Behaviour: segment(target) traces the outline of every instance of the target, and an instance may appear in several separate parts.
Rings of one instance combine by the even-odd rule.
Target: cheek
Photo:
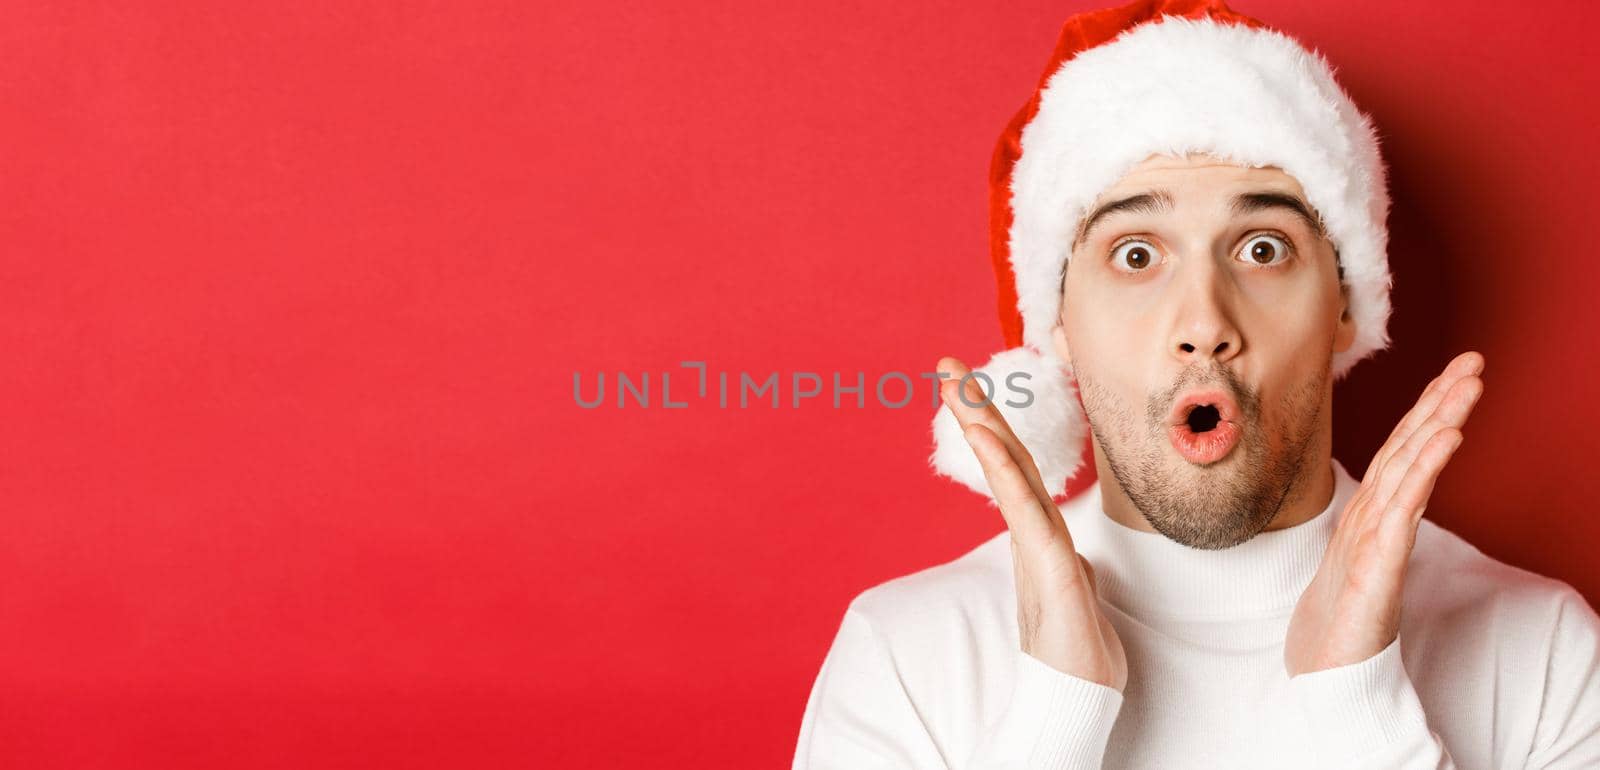
[[[1141,443],[1148,431],[1144,417],[1143,394],[1130,391],[1125,384],[1114,379],[1116,373],[1108,373],[1087,367],[1078,373],[1077,384],[1087,417],[1097,437],[1112,447],[1121,447]],[[1109,374],[1113,379],[1105,379]]]
[[[1141,328],[1136,306],[1127,295],[1096,284],[1090,277],[1071,276],[1064,294],[1061,320],[1075,368],[1090,367],[1104,380],[1120,361],[1126,362],[1129,345],[1134,344],[1137,330]],[[1072,277],[1079,278],[1079,282],[1087,285],[1076,285]]]
[[[1137,440],[1142,431],[1148,394],[1142,388],[1148,384],[1148,374],[1137,365],[1144,357],[1130,354],[1129,345],[1134,344],[1127,321],[1119,315],[1117,309],[1086,304],[1072,306],[1063,314],[1062,321],[1073,361],[1073,373],[1090,419],[1104,435],[1120,444]]]
[[[1081,318],[1066,320],[1067,341],[1072,354],[1071,373],[1083,387],[1086,404],[1091,395],[1086,388],[1095,388],[1097,392],[1092,395],[1108,408],[1121,402],[1136,356],[1130,356],[1127,347],[1107,343],[1116,339],[1115,326],[1106,319],[1088,314]]]
[[[1244,293],[1246,301],[1243,306],[1246,316],[1240,320],[1245,326],[1241,331],[1257,350],[1269,353],[1266,357],[1278,362],[1306,361],[1313,365],[1331,352],[1340,308],[1337,287],[1330,293],[1318,282],[1279,282],[1263,281],[1246,287]]]
[[[1266,308],[1254,313],[1247,323],[1247,328],[1241,330],[1250,346],[1276,363],[1286,364],[1291,361],[1314,359],[1318,349],[1329,342],[1330,334],[1311,314],[1294,312],[1291,305]]]
[[[1319,372],[1303,372],[1303,379],[1296,381],[1286,381],[1272,391],[1270,403],[1264,403],[1262,408],[1268,411],[1262,429],[1267,441],[1279,451],[1290,451],[1297,446],[1304,446],[1319,427],[1319,414],[1324,407],[1323,400],[1330,385],[1326,370]]]

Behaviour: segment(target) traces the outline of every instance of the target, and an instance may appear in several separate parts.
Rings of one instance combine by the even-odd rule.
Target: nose
[[[1231,307],[1231,277],[1226,270],[1197,260],[1192,274],[1175,281],[1175,288],[1179,295],[1173,299],[1177,312],[1169,345],[1170,353],[1183,365],[1208,364],[1212,362],[1225,363],[1242,352],[1243,340]]]

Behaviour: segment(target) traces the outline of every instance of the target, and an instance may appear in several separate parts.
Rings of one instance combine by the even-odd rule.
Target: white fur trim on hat
[[[1047,491],[1060,495],[1067,481],[1081,466],[1087,423],[1073,387],[1064,374],[1062,362],[1053,356],[1045,357],[1024,346],[995,354],[988,363],[974,371],[989,378],[982,386],[993,395],[992,401],[1032,456]],[[935,449],[931,461],[936,471],[993,498],[980,464],[948,407],[941,405],[933,423]],[[1031,394],[1031,400],[1019,393],[1019,389]]]

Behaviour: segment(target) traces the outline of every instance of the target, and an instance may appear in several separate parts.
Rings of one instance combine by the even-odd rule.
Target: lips
[[[1226,391],[1211,389],[1187,393],[1177,401],[1169,414],[1168,425],[1169,439],[1178,453],[1191,463],[1204,465],[1216,462],[1227,456],[1238,443],[1241,434],[1238,406]],[[1198,427],[1191,424],[1191,414],[1201,407],[1209,407],[1215,411],[1215,422],[1207,430],[1211,415],[1209,411],[1196,415]]]

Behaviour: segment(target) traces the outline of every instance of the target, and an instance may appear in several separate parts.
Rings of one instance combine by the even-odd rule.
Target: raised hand
[[[1458,355],[1428,387],[1374,456],[1357,491],[1344,510],[1317,572],[1296,606],[1285,641],[1284,660],[1290,676],[1357,663],[1383,651],[1398,635],[1404,575],[1420,521],[1438,476],[1464,438],[1461,429],[1483,391],[1484,357],[1475,351]]]
[[[1122,691],[1127,681],[1127,660],[1118,635],[1100,609],[1091,564],[1075,551],[1071,537],[1050,494],[1046,491],[1032,457],[973,378],[967,381],[965,401],[961,395],[961,381],[970,371],[959,359],[942,358],[937,368],[951,377],[941,383],[940,394],[962,428],[965,439],[974,450],[1010,532],[1018,609],[1021,650],[1059,671]]]

